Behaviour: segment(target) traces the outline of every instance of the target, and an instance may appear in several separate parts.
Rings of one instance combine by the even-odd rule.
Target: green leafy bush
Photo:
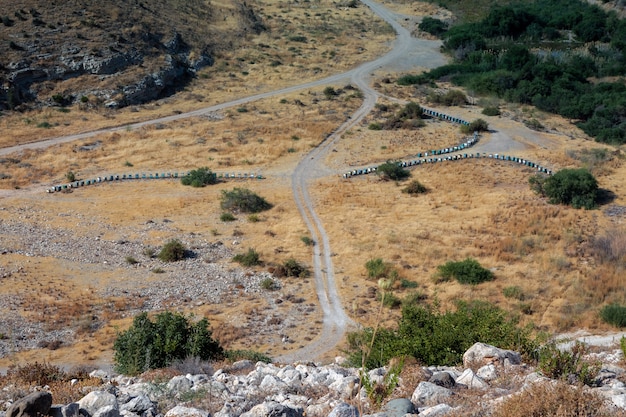
[[[289,258],[288,260],[284,262],[283,266],[285,271],[285,275],[288,277],[301,277],[303,278],[309,276],[309,271],[302,265],[298,261],[293,258]]]
[[[601,368],[601,363],[584,361],[583,356],[589,352],[587,348],[583,343],[576,341],[571,350],[561,349],[554,343],[550,343],[542,347],[539,351],[539,358],[538,367],[542,374],[552,379],[568,379],[575,377],[581,383],[587,385],[591,385]]]
[[[563,169],[551,176],[547,177],[536,175],[529,179],[529,183],[532,190],[548,198],[549,203],[554,204],[563,204],[570,205],[575,208],[579,208],[592,209],[596,207],[599,189],[597,181],[593,175],[585,168],[578,169]]]
[[[438,37],[445,33],[447,30],[448,25],[442,21],[438,19],[427,16],[425,16],[422,20],[418,27],[422,31],[426,32]]]
[[[373,130],[378,131],[383,129],[381,128],[383,128],[381,124],[377,122],[373,122],[369,124],[368,127],[369,130]]]
[[[501,113],[498,107],[492,106],[487,106],[489,107],[485,107],[482,111],[482,115],[483,114],[487,116],[499,116]]]
[[[72,171],[68,171],[66,174],[66,178],[68,182],[72,182],[76,181],[76,176],[74,172]]]
[[[311,246],[315,245],[315,241],[308,236],[303,236],[302,235],[301,240],[306,246]]]
[[[444,281],[454,279],[463,284],[478,284],[486,281],[490,281],[494,279],[494,274],[489,270],[481,266],[478,261],[470,258],[464,259],[466,260],[456,262],[452,261],[447,262],[443,265],[439,266],[436,276],[439,280]]]
[[[250,350],[227,350],[225,353],[226,358],[230,361],[233,362],[241,360],[249,360],[256,363],[257,362],[272,363],[272,358],[266,355],[256,351]]]
[[[222,190],[221,205],[221,209],[237,212],[256,213],[270,209],[273,206],[263,198],[248,189],[240,188],[234,188],[232,191]]]
[[[228,212],[223,212],[220,216],[220,220],[226,222],[231,222],[236,220],[236,218],[232,213]]]
[[[177,239],[172,239],[165,244],[157,256],[161,260],[165,262],[175,262],[184,259],[186,253],[186,249],[182,242]]]
[[[456,90],[448,90],[445,94],[433,93],[429,95],[428,99],[431,103],[444,105],[447,106],[459,106],[463,105],[467,103],[467,96],[462,91]]]
[[[600,312],[600,316],[603,321],[610,324],[621,328],[626,327],[626,307],[618,304],[611,304],[603,307]]]
[[[115,367],[117,372],[128,375],[135,375],[150,369],[154,369],[166,367],[176,360],[180,360],[190,357],[198,357],[203,360],[216,359],[221,359],[224,354],[223,348],[213,339],[208,320],[204,318],[195,323],[191,323],[190,319],[178,313],[164,312],[157,315],[153,322],[146,313],[142,313],[135,317],[132,325],[129,329],[118,334],[113,346]]]
[[[238,254],[233,257],[233,261],[237,262],[244,266],[249,267],[258,265],[261,263],[259,254],[254,249],[250,248],[246,252],[242,254]]]
[[[381,278],[386,277],[391,269],[391,266],[380,258],[374,258],[369,260],[365,263],[365,267],[367,271],[368,278],[373,279],[377,279]]]
[[[410,176],[410,172],[404,168],[400,166],[399,162],[395,161],[388,161],[378,166],[376,172],[379,177],[384,180],[392,180],[397,181],[402,180]]]
[[[461,127],[461,131],[465,133],[470,134],[477,131],[477,132],[488,131],[489,129],[488,123],[485,120],[481,119],[477,119],[473,121],[468,125],[462,125]]]
[[[260,284],[260,287],[265,290],[272,291],[276,289],[276,285],[275,281],[271,278],[266,278],[262,280]]]
[[[522,289],[518,286],[508,286],[510,287],[505,287],[503,290],[503,295],[507,298],[511,298],[516,299],[520,301],[523,301],[525,297]]]
[[[416,194],[420,194],[425,193],[429,190],[426,187],[417,180],[412,180],[402,191],[402,192],[413,195]]]
[[[206,187],[204,186],[217,183],[217,178],[216,174],[212,172],[209,168],[205,167],[193,170],[187,175],[181,178],[181,182],[183,185],[195,187]]]
[[[348,334],[348,359],[353,366],[361,366],[362,360],[366,356],[365,367],[369,369],[385,366],[391,358],[406,356],[415,358],[418,362],[428,365],[455,365],[461,362],[463,353],[476,342],[481,342],[507,349],[512,349],[529,355],[536,351],[536,342],[530,338],[528,329],[518,327],[517,322],[501,309],[488,303],[479,301],[465,302],[460,300],[455,311],[440,312],[435,308],[414,303],[404,303],[402,310],[402,315],[397,326],[392,329],[380,328],[375,332],[370,328]],[[365,350],[370,353],[364,356]]]

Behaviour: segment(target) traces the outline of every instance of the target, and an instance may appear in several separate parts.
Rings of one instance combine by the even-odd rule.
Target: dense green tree
[[[595,207],[597,203],[598,193],[599,187],[596,179],[588,170],[584,168],[578,169],[564,169],[559,171],[553,175],[544,179],[533,177],[529,180],[532,189],[548,198],[550,203],[555,204],[563,204],[570,205],[575,208],[582,208],[591,209]]]
[[[212,172],[209,168],[206,167],[193,170],[187,175],[181,178],[181,184],[194,187],[203,187],[207,185],[214,184],[217,182],[217,178],[216,174]]]
[[[378,176],[384,180],[393,180],[395,181],[402,180],[410,176],[410,172],[401,166],[398,161],[388,161],[378,166],[376,172]]]
[[[218,359],[224,357],[224,351],[217,341],[212,338],[208,320],[204,318],[194,324],[186,317],[180,314],[167,311],[157,315],[153,322],[145,312],[136,316],[130,328],[123,332],[119,333],[114,343],[114,358],[116,371],[128,375],[135,375],[150,369],[155,369],[169,366],[174,360],[181,360],[191,356],[197,357],[203,360]]]

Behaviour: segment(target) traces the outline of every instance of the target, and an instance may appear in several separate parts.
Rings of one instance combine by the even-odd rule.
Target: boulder
[[[500,366],[517,365],[521,364],[521,356],[519,353],[509,350],[502,349],[483,343],[477,342],[464,353],[463,358],[463,364],[466,369],[473,365],[478,364],[481,366],[486,364],[493,363]]]
[[[494,364],[489,364],[482,367],[477,370],[476,375],[480,378],[485,381],[492,381],[496,379],[497,379],[498,375],[496,367]]]
[[[430,377],[429,382],[433,383],[439,386],[447,388],[453,388],[456,384],[454,379],[450,373],[445,371],[443,372],[439,372],[435,373]]]
[[[6,413],[6,417],[36,417],[48,415],[52,404],[52,395],[48,392],[34,392],[14,402],[8,409]]]
[[[192,381],[185,376],[176,376],[168,381],[167,386],[167,391],[172,392],[176,392],[180,393],[189,391],[193,385]]]
[[[404,398],[398,398],[390,401],[382,407],[382,409],[387,417],[402,417],[407,414],[413,414],[417,411],[414,406],[412,402],[408,399]]]
[[[209,412],[195,408],[182,406],[178,405],[168,411],[165,415],[165,417],[209,417]]]
[[[66,405],[53,405],[50,409],[48,414],[52,417],[79,417],[79,412],[80,406],[76,403],[70,403]]]
[[[447,415],[453,408],[447,404],[440,404],[420,410],[419,415],[425,417],[438,417]]]
[[[119,409],[118,409],[117,405],[108,405],[97,409],[92,415],[92,417],[120,417]]]
[[[133,413],[140,414],[152,408],[154,408],[154,404],[146,394],[141,394],[129,400],[125,403],[120,406],[120,411],[128,411]]]
[[[359,413],[357,408],[351,405],[342,402],[336,405],[328,415],[328,417],[359,417]]]
[[[102,408],[111,406],[116,409],[119,409],[118,403],[115,395],[108,392],[102,391],[92,391],[84,397],[78,401],[81,411],[84,410],[88,416],[94,416],[97,411]]]
[[[241,414],[241,417],[303,417],[304,413],[302,408],[292,408],[273,401],[268,401],[257,405],[245,413]]]
[[[465,385],[469,388],[473,388],[484,389],[490,387],[487,383],[475,374],[472,370],[468,368],[456,379],[456,383]]]
[[[451,390],[447,388],[439,386],[433,383],[423,381],[418,384],[412,395],[411,401],[418,406],[425,405],[431,405],[441,403],[454,394]]]

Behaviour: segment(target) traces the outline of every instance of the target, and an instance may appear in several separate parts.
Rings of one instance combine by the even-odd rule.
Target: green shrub
[[[503,295],[507,298],[511,298],[516,299],[520,301],[523,301],[525,297],[521,288],[522,287],[516,286],[508,286],[510,287],[505,287],[503,290]]]
[[[203,360],[216,359],[221,359],[224,354],[222,347],[213,339],[208,320],[204,318],[195,323],[191,323],[190,319],[178,313],[164,312],[157,315],[153,322],[146,313],[142,313],[134,318],[133,323],[129,329],[118,334],[113,346],[115,367],[117,372],[128,375],[135,375],[150,369],[154,369],[166,367],[176,360],[180,360],[190,357],[198,357]]]
[[[292,35],[294,36],[290,36],[287,38],[291,41],[296,42],[306,43],[307,42],[307,38],[305,36],[299,35]]]
[[[249,267],[258,265],[261,263],[259,254],[254,249],[250,248],[246,252],[242,254],[238,254],[233,257],[233,261],[237,262],[244,266]]]
[[[380,301],[384,307],[391,309],[399,308],[402,304],[402,300],[389,291],[381,292],[377,297],[377,301]]]
[[[226,222],[236,221],[236,217],[231,213],[229,212],[225,212],[220,215],[220,220]]]
[[[618,304],[611,304],[603,307],[600,312],[600,316],[603,321],[614,326],[622,328],[626,326],[626,307]]]
[[[206,167],[193,170],[187,175],[181,178],[181,182],[183,185],[195,187],[202,187],[213,184],[217,183],[217,178],[216,174]]]
[[[428,98],[431,103],[440,104],[447,106],[460,106],[467,103],[467,96],[462,91],[456,90],[449,90],[444,94],[434,93],[430,94]]]
[[[417,282],[408,280],[404,278],[403,277],[400,281],[400,284],[402,288],[416,288],[418,287],[418,283]]]
[[[485,107],[482,111],[482,115],[483,114],[487,116],[499,116],[501,113],[498,107],[492,106],[487,106],[489,107]]]
[[[402,304],[403,306],[409,304],[417,304],[423,301],[427,298],[426,295],[419,291],[413,291],[408,294],[402,299]]]
[[[330,100],[331,99],[338,95],[338,92],[331,86],[327,86],[323,91],[323,93],[326,99]]]
[[[365,264],[365,267],[367,271],[368,278],[373,279],[377,279],[387,277],[391,268],[389,264],[384,262],[381,258],[376,258],[368,260]]]
[[[553,379],[562,379],[569,380],[574,376],[581,384],[590,385],[594,381],[601,368],[601,363],[584,361],[582,357],[588,353],[588,349],[583,343],[576,341],[571,351],[559,348],[555,343],[551,343],[544,346],[539,350],[539,358],[538,367],[542,374],[547,377]]]
[[[38,128],[51,128],[52,126],[49,122],[45,121],[38,124],[37,125]]]
[[[413,180],[402,190],[403,193],[412,194],[410,195],[426,193],[429,190],[417,180]]]
[[[623,356],[626,357],[626,337],[622,336],[620,340],[620,346]]]
[[[466,260],[456,262],[450,261],[438,267],[438,271],[436,277],[444,281],[451,279],[455,279],[462,284],[478,284],[486,281],[490,281],[494,279],[493,273],[489,270],[481,266],[476,260],[470,258],[464,259]]]
[[[438,19],[427,16],[425,16],[419,24],[418,28],[423,31],[431,34],[438,37],[445,33],[447,30],[448,25],[442,21]]]
[[[139,261],[135,258],[132,256],[126,256],[125,259],[126,263],[128,263],[130,265],[134,265],[139,263]]]
[[[272,358],[266,355],[256,351],[250,350],[228,350],[224,353],[226,357],[229,361],[234,362],[242,360],[249,360],[256,363],[257,362],[272,363]]]
[[[309,271],[301,264],[293,258],[289,258],[282,266],[284,270],[285,276],[290,277],[299,277],[304,278],[309,276]]]
[[[459,301],[455,311],[439,312],[438,308],[410,303],[404,303],[398,325],[391,328],[380,328],[374,333],[374,329],[370,328],[348,334],[348,359],[353,366],[361,366],[362,360],[366,356],[365,367],[371,369],[387,365],[390,359],[396,357],[412,357],[424,365],[441,365],[452,366],[461,362],[463,353],[476,342],[486,343],[506,349],[512,349],[529,355],[536,351],[537,346],[535,341],[531,339],[529,329],[524,329],[517,326],[517,321],[497,307],[485,302],[475,301],[469,302]],[[365,350],[371,352],[364,357]]]
[[[180,241],[176,239],[172,239],[165,244],[157,256],[159,259],[165,262],[174,262],[179,261],[185,258],[186,250],[185,246]]]
[[[69,171],[66,173],[66,177],[67,181],[72,182],[76,181],[76,176],[74,172],[73,171]]]
[[[254,214],[250,214],[247,218],[250,223],[256,223],[262,220],[260,218],[258,215]]]
[[[272,205],[264,199],[251,191],[247,189],[239,188],[234,188],[232,191],[222,190],[221,205],[221,209],[239,212],[252,213],[256,213],[270,209]]]
[[[315,245],[315,241],[308,236],[303,236],[302,235],[301,240],[306,246],[311,246]]]
[[[245,107],[240,107],[235,110],[240,113],[244,113],[248,112],[248,109]]]
[[[384,180],[392,180],[397,181],[405,179],[411,175],[409,171],[404,168],[400,166],[399,162],[395,161],[388,161],[378,166],[376,172],[379,177]]]
[[[548,198],[549,203],[570,205],[575,208],[594,209],[597,204],[599,187],[596,179],[588,170],[584,168],[578,169],[564,169],[548,177],[534,176],[529,179],[531,189]]]
[[[489,126],[487,122],[485,120],[481,119],[477,119],[473,121],[468,125],[462,125],[461,127],[461,131],[467,134],[470,134],[474,132],[478,132],[487,131],[489,130]]]
[[[381,128],[383,128],[381,124],[376,122],[373,122],[369,124],[368,127],[369,130],[373,130],[378,131],[383,129]]]
[[[275,281],[271,278],[266,278],[262,280],[260,284],[260,287],[265,290],[272,291],[276,289],[276,285]]]

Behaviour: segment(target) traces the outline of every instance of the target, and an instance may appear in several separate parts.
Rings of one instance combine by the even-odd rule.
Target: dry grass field
[[[1,159],[0,173],[0,224],[20,223],[28,233],[2,235],[0,262],[0,295],[4,312],[18,313],[26,322],[42,322],[49,331],[67,328],[77,331],[75,340],[63,340],[60,346],[45,346],[0,357],[0,366],[35,360],[64,364],[83,363],[101,364],[109,361],[116,331],[129,324],[131,313],[143,304],[142,288],[155,286],[177,273],[184,275],[185,263],[163,266],[165,274],[154,273],[154,264],[133,248],[158,247],[173,237],[200,247],[220,241],[232,254],[255,247],[266,265],[241,272],[251,276],[291,257],[310,267],[312,250],[301,239],[309,235],[291,195],[290,175],[297,162],[343,122],[362,103],[359,94],[343,85],[332,86],[342,93],[329,100],[320,88],[268,99],[209,115],[145,128],[125,130],[38,151],[27,151]],[[590,165],[603,188],[615,194],[613,200],[591,212],[548,204],[529,189],[528,182],[532,169],[486,158],[415,167],[411,174],[430,190],[417,197],[400,192],[406,183],[385,182],[372,175],[345,180],[339,175],[353,166],[375,165],[390,159],[409,158],[417,152],[458,143],[464,138],[456,126],[430,119],[423,128],[412,130],[376,131],[366,128],[377,116],[373,114],[342,136],[329,154],[325,164],[337,174],[313,182],[309,188],[331,243],[337,286],[349,315],[361,325],[372,325],[377,311],[376,284],[366,278],[365,262],[376,257],[390,263],[400,273],[393,294],[450,308],[460,299],[485,299],[520,317],[538,331],[561,332],[583,327],[597,333],[611,330],[598,319],[599,308],[609,302],[625,303],[624,276],[626,245],[626,171],[622,150],[610,148],[603,166]],[[252,42],[271,46],[224,51],[216,66],[206,69],[186,90],[166,100],[113,112],[73,107],[65,114],[51,108],[27,114],[6,114],[1,117],[0,143],[4,146],[181,112],[339,72],[384,51],[391,36],[362,8],[337,8],[324,0],[312,3],[320,11],[319,24],[338,21],[351,28],[364,25],[362,35],[334,38],[318,27],[309,29],[302,22],[312,22],[313,8],[290,3],[258,2],[269,24],[278,26]],[[219,303],[173,296],[165,307],[209,317],[216,337],[229,348],[251,348],[274,356],[307,343],[321,327],[312,280],[305,278],[283,278],[280,289],[246,293],[234,280]],[[602,148],[564,120],[521,107],[502,105],[502,117],[481,116],[479,105],[444,109],[469,120],[482,117],[497,130],[507,132],[520,147],[509,153],[545,164],[555,169],[583,166],[585,150]],[[63,182],[68,170],[82,180],[111,174],[183,171],[206,166],[217,172],[260,172],[266,179],[228,182],[196,190],[173,180],[130,181],[80,188],[67,193],[45,194],[46,187]],[[67,256],[29,256],[28,237],[48,229],[72,242],[129,242],[128,248],[112,256],[103,249],[100,262],[82,262]],[[274,205],[253,220],[240,214],[234,222],[220,221],[220,192],[238,186],[252,189]],[[433,281],[438,264],[473,257],[496,274],[495,281],[474,286]],[[373,84],[387,95],[428,105],[422,91],[385,82],[398,74],[376,74]],[[278,20],[301,27],[309,42],[295,45],[279,32]],[[279,335],[261,331],[274,322],[285,326],[293,343],[283,344]],[[530,131],[522,121],[538,118],[548,132]],[[294,46],[298,50],[279,57],[282,65],[272,66],[268,49],[280,55]],[[226,257],[216,261],[228,271],[242,271]],[[390,326],[400,310],[386,310],[384,323]],[[478,146],[488,149],[496,134],[485,134]],[[44,119],[54,126],[48,130],[35,127]],[[138,258],[138,265],[126,265],[124,256]],[[125,294],[106,292],[111,288],[129,288]],[[596,243],[605,236],[610,244],[608,250]]]

